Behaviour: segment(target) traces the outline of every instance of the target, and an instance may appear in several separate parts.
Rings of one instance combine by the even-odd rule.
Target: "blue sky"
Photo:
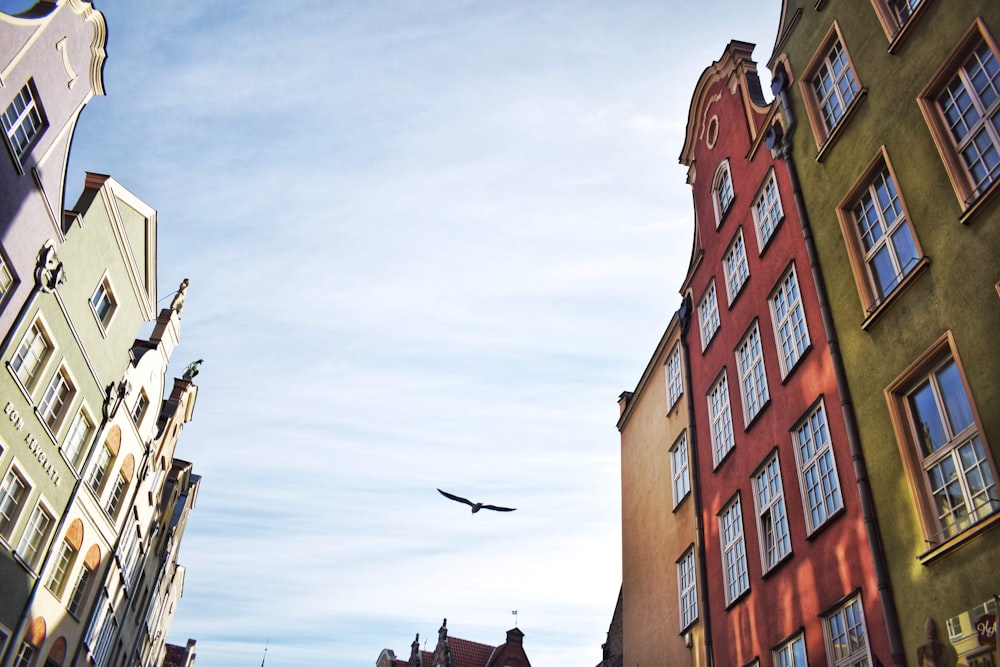
[[[371,666],[384,647],[406,656],[415,633],[432,648],[442,617],[455,637],[500,644],[516,610],[533,667],[591,666],[599,662],[621,579],[618,394],[634,387],[674,309],[692,243],[691,198],[678,162],[692,86],[732,38],[755,42],[757,61],[766,62],[776,35],[780,2],[701,2],[286,1],[282,3],[97,0],[109,26],[106,97],[94,99],[84,112],[74,140],[66,205],[74,203],[86,170],[110,174],[159,211],[159,294],[166,300],[184,277],[191,280],[173,372],[203,357],[198,405],[178,450],[205,479],[180,552],[188,580],[169,639],[196,638],[200,667],[256,665],[268,641],[267,666]],[[437,495],[436,487],[518,510],[475,514]]]

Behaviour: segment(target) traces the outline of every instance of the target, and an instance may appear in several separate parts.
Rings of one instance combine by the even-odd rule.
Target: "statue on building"
[[[183,309],[184,302],[186,297],[186,293],[189,282],[189,279],[185,278],[180,284],[179,288],[171,301],[170,308],[180,314]]]
[[[938,640],[938,628],[933,618],[928,618],[925,627],[927,642],[917,648],[917,667],[953,667],[956,663],[956,655],[954,649],[949,645]]]
[[[189,381],[193,380],[195,376],[197,376],[199,372],[199,366],[203,363],[204,359],[199,359],[189,364],[188,364],[183,373],[182,379]]]

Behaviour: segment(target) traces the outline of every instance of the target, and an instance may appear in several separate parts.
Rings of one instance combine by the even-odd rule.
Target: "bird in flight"
[[[470,506],[473,514],[482,509],[486,509],[503,512],[515,511],[516,508],[510,508],[477,502],[473,502],[465,498],[449,493],[438,488],[437,490],[445,497],[450,499]]]

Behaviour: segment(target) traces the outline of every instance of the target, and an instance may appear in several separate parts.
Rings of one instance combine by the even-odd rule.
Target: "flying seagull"
[[[482,509],[487,509],[496,511],[507,512],[513,511],[517,508],[511,508],[503,507],[477,502],[473,502],[467,499],[444,491],[438,488],[437,490],[445,497],[450,499],[470,506],[473,514]]]

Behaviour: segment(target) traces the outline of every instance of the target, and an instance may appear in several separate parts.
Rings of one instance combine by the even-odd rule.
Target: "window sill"
[[[735,443],[734,443],[713,466],[713,473],[716,473],[729,458],[731,458],[736,448]]]
[[[727,612],[730,611],[737,605],[745,599],[749,597],[751,590],[749,586],[744,590],[738,596],[724,606]]]
[[[889,295],[876,305],[869,307],[868,315],[861,324],[861,328],[866,331],[870,329],[874,324],[905,291],[916,281],[917,277],[923,273],[930,264],[930,259],[925,256],[920,259],[918,263],[903,279]]]
[[[888,53],[895,54],[913,31],[913,27],[924,13],[924,11],[931,2],[921,2],[915,9],[907,21],[891,37],[888,49]]]
[[[784,212],[782,214],[772,229],[770,234],[767,239],[763,241],[763,245],[759,249],[758,256],[762,258],[767,250],[771,245],[773,240],[777,234],[785,218]],[[756,226],[756,220],[755,222],[755,226],[758,236],[758,242],[760,245],[760,228]]]
[[[685,493],[685,494],[679,501],[675,503],[672,509],[672,513],[676,514],[678,510],[684,505],[686,500],[692,495],[690,490]]]
[[[744,433],[747,433],[756,423],[771,403],[770,396],[760,407],[754,415],[752,415],[747,421],[747,415],[744,415],[745,424]]]
[[[861,106],[867,95],[867,88],[862,87],[837,124],[825,137],[822,143],[818,148],[818,152],[816,158],[816,162],[822,162],[838,139],[844,133],[844,129]]]
[[[814,347],[811,341],[810,342],[788,370],[785,372],[780,381],[784,387],[790,379],[795,373],[795,371],[803,365],[803,361]]]
[[[975,537],[1000,523],[1000,510],[966,529],[962,532],[950,538],[941,544],[917,556],[917,560],[923,565],[928,565],[955,551],[969,542]]]
[[[972,219],[976,217],[979,211],[986,207],[987,203],[996,197],[998,192],[1000,192],[1000,179],[996,179],[987,189],[983,194],[973,200],[961,214],[959,217],[959,222],[964,225],[972,223]]]
[[[695,618],[691,620],[688,624],[682,627],[678,635],[682,637],[691,631],[698,622],[699,618],[695,616]]]
[[[726,220],[731,212],[734,210],[737,197],[734,195],[732,199],[729,201],[728,205],[721,213],[717,221],[716,228],[717,230],[721,229]]]
[[[808,541],[812,541],[818,537],[823,532],[846,512],[845,508],[842,506],[834,512],[820,525],[807,534],[806,539]]]
[[[768,569],[762,572],[762,579],[767,579],[780,569],[787,563],[791,561],[794,554],[794,552],[790,551],[776,563]]]

